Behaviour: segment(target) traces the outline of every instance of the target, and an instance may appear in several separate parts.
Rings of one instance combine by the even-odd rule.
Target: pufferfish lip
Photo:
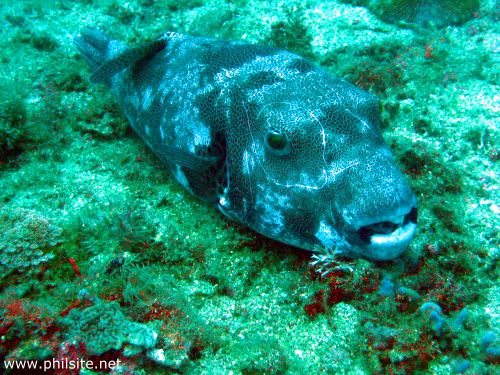
[[[369,221],[361,222],[356,231],[362,244],[364,256],[368,258],[381,261],[394,259],[404,252],[415,235],[417,226],[417,208],[414,206],[404,208],[402,207],[393,214],[378,217]]]

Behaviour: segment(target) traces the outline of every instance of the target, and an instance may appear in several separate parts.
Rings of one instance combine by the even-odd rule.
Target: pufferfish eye
[[[283,156],[290,153],[290,142],[287,136],[279,131],[273,130],[268,130],[265,136],[265,140],[266,148],[272,153],[279,156]]]

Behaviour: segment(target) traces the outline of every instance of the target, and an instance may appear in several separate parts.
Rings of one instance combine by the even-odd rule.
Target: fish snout
[[[381,261],[394,259],[401,255],[407,248],[416,233],[418,211],[415,198],[413,197],[409,204],[402,205],[391,211],[368,217],[354,219],[350,224],[351,229],[350,234],[350,241],[362,250],[362,256],[366,258]]]

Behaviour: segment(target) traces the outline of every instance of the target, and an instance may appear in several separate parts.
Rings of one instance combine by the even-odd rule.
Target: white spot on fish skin
[[[262,221],[261,225],[263,225],[272,235],[277,236],[283,231],[284,227],[284,218],[281,212],[276,210],[274,206],[267,204],[262,204],[259,206],[262,210],[261,217]]]
[[[285,210],[293,208],[289,201],[289,197],[285,195],[281,195],[276,193],[271,194],[267,192],[265,187],[259,185],[259,193],[256,197],[255,206],[259,212],[261,232],[268,233],[272,236],[277,237],[285,230],[285,221],[283,213]]]
[[[142,99],[142,110],[149,110],[153,102],[153,91],[151,87],[147,87],[144,91]]]
[[[228,200],[229,188],[225,187],[222,195],[220,196],[219,197],[219,201],[217,206],[220,212],[222,212],[224,215],[237,222],[243,223],[245,222],[243,218],[243,217],[245,217],[240,215],[241,212],[234,211],[231,206],[231,203],[229,199]],[[244,202],[245,204],[245,199]]]
[[[219,205],[222,207],[226,208],[229,204],[229,203],[226,197],[225,196],[221,196],[223,197],[220,197],[219,201]]]
[[[184,173],[181,169],[180,165],[175,165],[175,169],[172,170],[172,172],[176,180],[185,188],[191,193],[193,194],[193,192],[190,187],[189,184],[189,183]]]
[[[163,124],[159,126],[160,138],[162,142],[162,144],[165,140],[165,132]]]
[[[219,201],[220,209],[223,208],[229,208],[230,206],[230,202],[227,198],[227,197],[229,193],[229,188],[226,186],[223,191],[222,195],[220,196],[219,197]]]
[[[255,161],[253,155],[246,150],[245,150],[243,154],[243,163],[242,170],[243,174],[248,175],[250,175],[253,170],[255,166]]]
[[[209,128],[200,124],[199,124],[196,129],[197,129],[195,133],[193,138],[194,146],[206,146],[210,145],[211,140],[210,136],[210,132]]]
[[[265,162],[265,151],[263,146],[255,142],[253,142],[251,148],[251,152],[256,159],[260,162],[262,163]]]
[[[144,129],[145,129],[145,133],[147,137],[150,137],[151,135],[151,130],[150,126],[146,125]]]
[[[222,72],[217,73],[214,77],[215,81],[215,82],[220,83],[218,84],[222,83],[228,79],[230,79],[238,75],[238,69],[230,69],[232,70],[224,69],[223,67]]]
[[[337,236],[332,231],[332,230],[331,226],[329,226],[323,221],[321,221],[319,225],[318,231],[316,232],[315,237],[321,242],[324,247],[329,249],[333,248],[336,242],[335,239]]]
[[[188,105],[183,105],[175,114],[175,115],[167,120],[175,125],[174,130],[175,138],[178,143],[178,147],[192,153],[196,153],[198,145],[204,147],[209,146],[211,142],[210,131],[209,127],[208,127],[199,120],[200,116],[198,108],[192,108]]]

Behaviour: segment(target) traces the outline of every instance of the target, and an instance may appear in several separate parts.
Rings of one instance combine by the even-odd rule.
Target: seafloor
[[[500,360],[498,262],[498,240],[499,78],[499,10],[496,0],[484,1],[465,24],[446,26],[432,20],[418,25],[402,22],[386,23],[368,8],[354,6],[368,1],[241,1],[62,0],[1,2],[0,9],[0,315],[0,356],[2,360],[120,359],[123,363],[112,373],[135,374],[168,373],[205,374],[326,374],[495,373]],[[88,68],[73,46],[71,37],[87,26],[100,28],[133,44],[152,39],[165,30],[273,45],[295,51],[382,98],[383,133],[419,199],[419,232],[406,255],[393,262],[341,261],[342,270],[320,277],[309,265],[311,255],[262,237],[225,219],[214,209],[189,195],[169,176],[145,145],[130,131],[115,102],[102,86],[90,84]],[[54,373],[75,375],[79,371],[66,369]],[[378,3],[390,7],[390,0]]]

